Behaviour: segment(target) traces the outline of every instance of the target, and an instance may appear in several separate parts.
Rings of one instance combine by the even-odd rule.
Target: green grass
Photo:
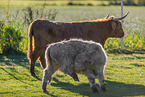
[[[40,96],[47,97],[77,97],[84,97],[82,96],[91,97],[95,97],[89,86],[89,84],[86,76],[79,74],[79,76],[80,82],[76,82],[70,77],[60,72],[57,72],[51,84],[52,85],[47,85],[47,89],[49,92],[49,94],[42,93],[41,85],[42,83],[41,78],[42,80],[43,70],[37,61],[35,68],[36,73],[38,77],[39,78],[35,78],[30,75],[29,70],[29,64],[27,59],[26,56],[14,55],[8,56],[0,55],[0,76],[1,74],[0,81],[0,97],[11,97],[13,96],[18,97],[22,96],[23,97],[28,97],[33,96],[40,97]],[[108,60],[105,71],[105,83],[107,90],[106,92],[101,91],[98,85],[98,81],[96,79],[96,83],[100,93],[97,97],[113,97],[134,96],[145,96],[145,60],[144,62],[145,56],[145,52],[143,52],[143,54],[134,53],[130,54],[108,54]]]

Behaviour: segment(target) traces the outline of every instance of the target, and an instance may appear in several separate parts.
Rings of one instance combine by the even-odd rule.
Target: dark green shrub
[[[4,24],[4,22],[2,21],[0,21],[0,32],[1,34]]]
[[[93,4],[89,3],[88,2],[87,6],[93,6]]]
[[[1,34],[3,29],[4,23],[3,21],[0,21],[0,36]],[[0,54],[2,52],[1,48],[0,49]],[[1,40],[0,42],[0,47],[1,47]]]
[[[1,43],[0,41],[1,49],[3,54],[18,54],[20,52],[19,45],[23,38],[22,36],[22,32],[21,32],[19,28],[18,30],[18,27],[10,25],[6,25],[5,27],[4,25],[0,35],[0,39]]]

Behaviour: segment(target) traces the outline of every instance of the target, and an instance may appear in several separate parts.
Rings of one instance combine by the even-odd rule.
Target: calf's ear
[[[116,23],[115,22],[111,22],[112,30],[115,31],[116,27]]]

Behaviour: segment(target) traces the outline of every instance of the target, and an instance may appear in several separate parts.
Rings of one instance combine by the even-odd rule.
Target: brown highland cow
[[[42,19],[38,19],[32,22],[29,27],[29,36],[28,51],[28,55],[30,62],[30,69],[31,75],[35,75],[34,68],[36,61],[39,58],[41,66],[44,68],[46,67],[44,53],[48,44],[66,39],[75,38],[81,38],[85,40],[92,40],[101,43],[102,46],[104,46],[106,40],[110,37],[120,38],[124,36],[124,33],[122,25],[120,20],[124,19],[128,14],[129,12],[122,17],[118,18],[112,17],[110,17],[106,19],[101,19],[84,21],[70,22],[56,22],[48,20]]]

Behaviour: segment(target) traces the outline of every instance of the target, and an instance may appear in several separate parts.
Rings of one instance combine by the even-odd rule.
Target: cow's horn
[[[110,15],[109,13],[104,19],[108,19]]]
[[[115,21],[124,19],[129,13],[129,10],[125,15],[119,18],[115,18],[111,19]]]

